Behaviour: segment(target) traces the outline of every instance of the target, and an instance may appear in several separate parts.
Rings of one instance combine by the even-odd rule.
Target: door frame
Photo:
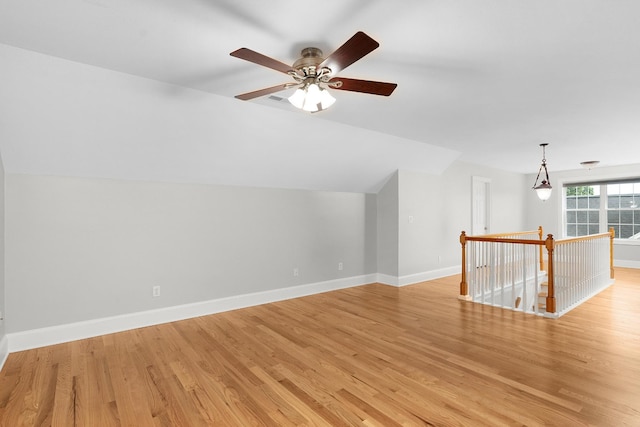
[[[490,234],[491,214],[491,179],[489,178],[477,176],[472,176],[471,195],[471,235],[484,234]],[[484,202],[485,226],[484,233],[478,233],[475,229],[476,203]],[[482,185],[484,186],[484,200],[482,201],[477,199],[476,187]]]

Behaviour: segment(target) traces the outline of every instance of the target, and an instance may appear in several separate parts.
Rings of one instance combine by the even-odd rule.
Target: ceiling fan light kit
[[[549,199],[551,195],[552,191],[552,187],[550,183],[546,162],[545,149],[548,143],[541,143],[540,145],[543,151],[543,156],[541,165],[533,188],[536,192],[540,200],[545,201]],[[543,169],[544,169],[545,173],[545,178],[538,186],[538,180]]]
[[[377,95],[388,96],[395,90],[397,84],[391,83],[342,78],[336,77],[339,72],[377,48],[379,44],[363,32],[358,32],[328,57],[324,59],[322,50],[314,47],[309,47],[302,49],[300,58],[291,66],[246,48],[242,48],[230,53],[231,56],[246,60],[289,75],[295,81],[235,96],[242,100],[249,100],[293,87],[298,87],[293,95],[288,98],[291,104],[300,109],[310,112],[322,111],[334,104],[335,98],[329,93],[329,89],[336,89]]]
[[[301,51],[301,58],[296,61],[292,67],[298,71],[291,71],[288,73],[299,85],[295,92],[288,99],[291,104],[297,108],[310,112],[315,112],[325,110],[335,103],[335,99],[325,88],[331,85],[329,82],[331,71],[328,67],[318,68],[323,61],[322,52],[319,48],[308,47]]]
[[[310,112],[315,112],[327,109],[335,102],[335,98],[326,90],[322,88],[316,83],[309,84],[305,84],[302,88],[297,88],[293,95],[288,98],[289,102],[297,108]]]

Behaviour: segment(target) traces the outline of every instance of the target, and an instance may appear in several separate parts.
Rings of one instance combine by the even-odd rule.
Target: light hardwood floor
[[[43,425],[68,426],[288,426],[309,425],[332,426],[541,426],[640,426],[640,270],[617,269],[615,284],[557,321],[457,300],[459,277],[452,277],[399,288],[375,284],[11,354],[0,374],[0,422],[2,426]]]

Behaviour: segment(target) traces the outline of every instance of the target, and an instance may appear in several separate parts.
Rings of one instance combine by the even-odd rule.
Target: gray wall
[[[406,276],[460,265],[460,252],[459,235],[463,230],[469,233],[471,229],[471,199],[472,177],[476,176],[491,179],[490,203],[491,207],[490,224],[491,232],[504,232],[522,230],[524,226],[524,219],[525,181],[522,175],[458,161],[449,167],[444,174],[438,176],[401,170],[399,177],[399,245],[400,249],[399,276]]]
[[[439,184],[439,177],[427,174],[408,171],[400,171],[399,178],[399,276],[404,276],[421,273],[440,268],[437,258],[440,253],[440,248],[446,236],[441,235],[439,219],[441,215],[440,209],[443,205],[441,191]]]
[[[399,238],[398,229],[399,225],[398,214],[399,216],[398,205],[399,196],[398,189],[398,172],[395,172],[389,179],[377,195],[377,272],[383,274],[395,277],[399,275],[398,271],[399,253]]]
[[[399,171],[391,177],[377,196],[378,228],[378,272],[396,278],[432,272],[437,270],[460,266],[460,252],[459,235],[462,230],[469,232],[471,225],[471,192],[473,175],[491,179],[491,228],[494,232],[523,230],[526,192],[525,179],[522,175],[457,161],[440,176],[404,170]]]
[[[140,311],[373,273],[376,269],[376,242],[369,235],[376,221],[375,196],[355,193],[321,192],[53,177],[8,174],[6,178],[7,264],[6,274],[7,328],[8,333]],[[161,297],[152,298],[152,288],[161,285]],[[298,268],[300,276],[294,277],[293,268]],[[338,262],[343,262],[344,270],[338,271]]]
[[[567,171],[549,171],[551,183],[554,188],[551,198],[543,203],[536,196],[533,190],[529,192],[526,202],[526,223],[530,228],[534,224],[543,226],[545,234],[553,234],[555,238],[563,238],[561,210],[562,204],[562,187],[564,183],[573,183],[613,179],[636,178],[640,176],[640,164],[614,167],[598,167],[590,170],[584,169],[579,169]],[[640,268],[640,245],[614,244],[614,257],[616,264],[629,267]],[[528,175],[527,180],[533,185],[536,175]]]
[[[2,158],[0,155],[0,313],[1,311],[0,319],[4,318],[6,314],[6,307],[5,300],[6,302],[5,279],[5,176]],[[4,320],[0,320],[0,343],[6,334],[5,324]]]
[[[471,192],[473,176],[490,179],[491,233],[533,229],[542,224],[546,233],[556,233],[559,217],[557,190],[551,200],[542,204],[530,189],[533,178],[457,161],[440,176],[401,170],[392,175],[378,194],[346,193],[55,177],[9,174],[5,177],[6,269],[2,295],[6,298],[6,333],[14,332],[282,288],[368,274],[379,273],[397,278],[460,266],[459,233],[471,229]],[[638,260],[638,246],[616,248],[616,258]],[[636,168],[622,168],[599,175],[631,174]],[[161,285],[161,297],[152,299],[151,287]],[[560,180],[572,175],[556,173],[551,179]],[[345,266],[341,272],[336,266],[340,261]]]

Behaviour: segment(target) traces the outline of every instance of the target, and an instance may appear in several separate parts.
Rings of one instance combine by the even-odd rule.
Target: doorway
[[[491,180],[487,178],[474,176],[472,178],[472,207],[471,212],[472,218],[472,235],[482,235],[490,233],[490,188]]]

